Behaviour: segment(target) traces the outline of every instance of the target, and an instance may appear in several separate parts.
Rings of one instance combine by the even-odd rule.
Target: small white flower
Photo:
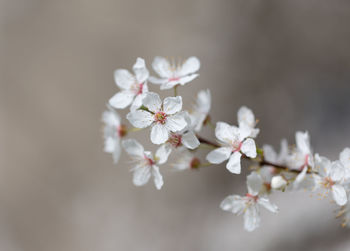
[[[207,89],[208,90],[203,90],[198,93],[197,96],[196,104],[194,105],[193,109],[190,113],[191,121],[192,126],[197,133],[201,130],[202,126],[208,117],[209,112],[211,108],[211,95],[209,90]]]
[[[200,67],[200,61],[195,57],[191,57],[186,60],[183,64],[178,65],[172,64],[166,59],[162,57],[155,57],[154,62],[153,60],[152,66],[154,70],[161,78],[151,77],[150,76],[149,81],[155,84],[160,84],[160,90],[170,89],[177,85],[184,85],[199,76],[199,74],[196,74]]]
[[[308,168],[309,167],[313,168],[314,166],[312,151],[310,144],[310,140],[308,132],[302,132],[298,131],[297,133],[296,131],[296,147],[292,153],[289,157],[287,161],[287,166],[291,169],[297,170],[301,171],[296,178],[295,182],[294,183],[297,188],[301,182],[305,179]]]
[[[180,156],[179,156],[174,164],[172,164],[173,167],[178,170],[195,169],[199,168],[200,164],[200,160],[187,150],[184,150],[180,152]]]
[[[237,215],[244,214],[244,228],[248,231],[252,231],[259,227],[260,223],[260,219],[259,206],[262,206],[268,210],[274,213],[278,213],[278,207],[270,202],[268,198],[259,196],[259,192],[262,188],[263,182],[260,176],[256,172],[252,172],[247,178],[247,182],[248,192],[245,196],[232,195],[227,197],[222,201],[220,206],[222,210],[229,211]]]
[[[117,93],[109,100],[109,104],[115,108],[120,109],[125,108],[131,104],[131,110],[135,110],[142,105],[142,100],[144,93],[148,92],[147,80],[149,76],[149,73],[145,65],[145,61],[141,58],[137,58],[136,62],[133,67],[134,75],[133,75],[127,70],[123,69],[119,69],[114,72],[114,76],[115,82],[121,91]]]
[[[184,117],[184,114],[180,112],[182,108],[182,99],[180,96],[174,97],[169,97],[165,98],[163,104],[158,94],[150,92],[145,95],[141,103],[149,110],[140,110],[132,111],[127,114],[127,118],[134,127],[139,128],[145,128],[151,125],[151,139],[152,143],[157,144],[162,144],[166,142],[169,138],[171,132],[178,132],[186,127],[187,123]]]
[[[126,135],[126,127],[122,125],[121,124],[120,118],[117,112],[107,105],[108,109],[108,110],[103,113],[102,119],[105,124],[104,131],[104,136],[105,142],[104,147],[104,151],[108,153],[112,153],[113,157],[114,163],[117,163],[119,160],[121,151],[120,146],[120,138]]]
[[[277,176],[272,177],[271,184],[271,188],[277,190],[283,189],[287,186],[287,182],[285,178],[284,179],[281,175],[277,175]]]
[[[247,108],[246,106],[242,106],[238,111],[237,115],[238,119],[238,123],[240,128],[244,127],[248,127],[251,131],[249,137],[255,138],[259,133],[260,131],[260,129],[256,128],[255,129],[256,123],[255,117],[251,109]]]
[[[162,146],[158,148],[154,157],[153,157],[152,153],[148,151],[144,151],[143,146],[137,141],[133,139],[123,140],[122,144],[125,150],[132,158],[136,163],[135,167],[132,169],[133,173],[133,181],[134,185],[138,186],[142,186],[146,184],[153,175],[155,187],[159,190],[163,185],[163,179],[161,174],[160,174],[158,165],[164,164],[167,160],[170,153],[167,149]]]
[[[207,159],[210,163],[215,164],[219,164],[229,159],[226,168],[231,172],[237,174],[241,173],[241,159],[242,153],[251,158],[255,158],[257,154],[255,142],[252,138],[246,138],[251,135],[251,131],[245,127],[243,128],[239,128],[235,126],[230,126],[229,124],[222,122],[218,122],[216,126],[215,133],[217,139],[222,146],[212,151],[207,155]]]
[[[315,156],[315,168],[319,173],[313,175],[315,182],[315,188],[317,188],[332,192],[332,196],[334,200],[338,205],[342,206],[347,203],[347,198],[346,191],[342,183],[343,183],[346,171],[344,166],[338,161],[332,162],[328,159],[317,154]]]

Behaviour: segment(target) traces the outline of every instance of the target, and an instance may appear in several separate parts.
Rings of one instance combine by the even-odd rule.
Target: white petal
[[[128,71],[124,69],[119,69],[114,72],[114,79],[116,84],[123,90],[127,90],[131,88],[131,87],[135,82],[135,77]]]
[[[274,149],[271,145],[263,145],[263,148],[264,158],[266,161],[273,162],[273,163],[276,162],[277,158],[277,154]]]
[[[165,143],[168,139],[169,137],[169,135],[168,131],[164,125],[160,124],[156,124],[152,127],[151,132],[151,140],[153,144],[161,144]]]
[[[180,83],[180,80],[172,80],[170,81],[168,80],[160,86],[160,90],[167,90],[172,88]]]
[[[133,139],[122,140],[122,145],[126,152],[130,155],[134,157],[139,157],[143,158],[144,156],[144,149],[143,147],[137,140]]]
[[[347,197],[346,192],[343,186],[339,185],[333,185],[332,188],[332,192],[333,198],[338,205],[341,206],[345,205],[347,202]]]
[[[161,108],[162,103],[160,98],[158,94],[153,92],[148,92],[145,96],[142,101],[143,105],[149,109],[150,111],[154,112],[158,112]]]
[[[251,109],[247,108],[246,106],[242,106],[238,111],[237,115],[238,119],[238,121],[239,125],[243,124],[243,123],[253,128],[254,127],[256,122],[255,119],[254,115]]]
[[[215,164],[219,164],[226,160],[230,157],[231,153],[231,148],[227,147],[220,147],[210,152],[206,157],[206,158],[210,163]]]
[[[220,207],[221,209],[225,211],[229,211],[233,213],[238,215],[242,213],[243,213],[244,209],[245,209],[246,205],[244,201],[241,196],[236,195],[232,195],[227,197],[221,202]]]
[[[120,145],[119,140],[116,140],[115,142],[113,154],[113,160],[114,164],[117,164],[120,158],[121,153],[121,149]]]
[[[141,58],[137,58],[136,62],[133,67],[133,70],[134,72],[138,83],[142,83],[146,81],[149,76],[149,73],[146,67],[144,59]]]
[[[184,133],[182,137],[182,142],[184,146],[190,149],[193,149],[197,148],[200,144],[199,140],[197,138],[193,132],[191,131],[187,131],[189,132]]]
[[[235,139],[235,138],[238,134],[238,129],[224,122],[217,122],[216,126],[215,131],[216,138],[223,142],[229,142]]]
[[[228,170],[232,173],[236,174],[240,174],[241,172],[241,158],[242,154],[240,152],[236,151],[231,155],[229,160],[226,166],[227,170]]]
[[[340,153],[339,158],[341,162],[346,168],[350,168],[350,148],[346,148]]]
[[[149,180],[151,176],[151,167],[149,166],[139,166],[134,169],[133,178],[133,184],[136,186],[142,186],[146,184]]]
[[[270,202],[268,198],[266,198],[260,197],[258,200],[258,204],[259,204],[265,208],[273,213],[277,213],[279,209],[278,209],[277,205],[274,204]]]
[[[105,111],[103,114],[102,119],[105,124],[109,126],[116,127],[120,125],[120,118],[118,114],[118,113],[113,110],[108,110],[110,111]]]
[[[197,96],[197,101],[196,108],[200,110],[201,112],[206,114],[210,111],[211,105],[211,94],[209,89],[205,90],[203,90],[198,93]]]
[[[200,62],[198,58],[196,57],[191,57],[187,59],[182,66],[180,71],[177,73],[181,76],[184,76],[189,74],[194,73],[199,70],[200,66]]]
[[[131,104],[135,95],[133,92],[127,90],[116,93],[109,101],[109,104],[113,107],[119,109],[123,109],[129,105]]]
[[[187,126],[187,123],[185,119],[183,114],[181,113],[180,113],[167,117],[167,119],[165,125],[167,129],[173,132],[177,132],[183,129]]]
[[[310,144],[310,140],[308,132],[302,132],[298,131],[297,133],[296,131],[296,143],[297,147],[302,153],[306,154],[310,154],[311,152]]]
[[[251,174],[247,176],[247,181],[248,193],[254,196],[258,195],[263,185],[263,181],[260,175],[255,172],[252,172]]]
[[[135,110],[137,111],[132,111],[127,114],[127,118],[132,125],[137,128],[143,128],[147,127],[153,123],[154,119],[153,115],[149,112],[141,110]]]
[[[254,230],[260,226],[260,219],[259,212],[257,206],[253,205],[253,206],[248,207],[244,215],[244,229],[250,232]]]
[[[169,78],[171,77],[173,73],[171,70],[171,68],[169,62],[165,58],[161,57],[155,57],[153,62],[152,65],[153,68],[156,73],[163,78]]]
[[[164,84],[168,82],[168,78],[158,78],[151,76],[150,76],[148,80],[152,83],[154,84],[161,85],[159,84]]]
[[[152,171],[154,179],[154,183],[157,189],[160,190],[162,187],[164,183],[163,180],[163,178],[159,171],[159,167],[154,165],[152,167]]]
[[[167,114],[174,114],[178,112],[182,109],[182,97],[180,96],[176,96],[178,97],[168,97],[164,99],[163,106],[163,111]]]
[[[253,139],[249,138],[242,143],[241,151],[247,156],[251,158],[255,158],[257,155],[256,147],[255,142]]]
[[[146,94],[141,94],[137,95],[132,103],[131,107],[130,108],[131,111],[135,111],[141,107],[142,105],[142,100],[145,95]]]
[[[288,147],[288,143],[286,139],[282,139],[280,145],[280,152],[277,158],[277,162],[281,164],[284,164],[286,161],[288,157],[289,150]]]
[[[294,183],[297,188],[299,184],[305,179],[306,173],[308,168],[306,167],[305,166],[301,172],[300,172],[296,178]]]
[[[113,153],[114,149],[115,149],[116,141],[115,139],[111,137],[107,137],[105,140],[104,145],[104,151],[108,153]]]
[[[161,165],[162,164],[163,164],[167,161],[168,157],[172,150],[169,144],[162,144],[157,150],[155,154],[155,155],[157,159],[157,163]]]
[[[190,82],[199,76],[199,74],[193,74],[183,77],[181,77],[178,82],[179,84],[183,86],[184,85]]]

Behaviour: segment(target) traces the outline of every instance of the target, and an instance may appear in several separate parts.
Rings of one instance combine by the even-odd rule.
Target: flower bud
[[[287,181],[281,176],[274,176],[271,181],[271,187],[276,190],[283,189],[284,189],[287,184]]]

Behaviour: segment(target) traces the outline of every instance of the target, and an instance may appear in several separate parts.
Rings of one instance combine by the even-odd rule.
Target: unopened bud
[[[280,189],[284,189],[287,184],[287,181],[281,176],[274,176],[271,181],[271,185],[272,189],[278,190]]]

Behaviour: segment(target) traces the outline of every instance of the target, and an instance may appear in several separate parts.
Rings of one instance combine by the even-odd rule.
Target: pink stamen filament
[[[243,142],[239,142],[238,146],[235,146],[238,144],[234,143],[233,146],[234,149],[231,151],[234,152],[239,152],[241,149]]]
[[[165,124],[167,119],[167,114],[163,112],[160,111],[158,112],[154,115],[154,118],[155,122],[162,124]]]
[[[144,158],[149,166],[151,166],[155,164],[155,162],[151,159],[144,155]]]
[[[249,193],[248,194],[247,192],[246,197],[253,199],[255,201],[259,200],[258,199],[258,196],[257,195],[255,196]]]
[[[169,82],[173,81],[177,81],[180,80],[180,77],[173,77],[168,79]]]

